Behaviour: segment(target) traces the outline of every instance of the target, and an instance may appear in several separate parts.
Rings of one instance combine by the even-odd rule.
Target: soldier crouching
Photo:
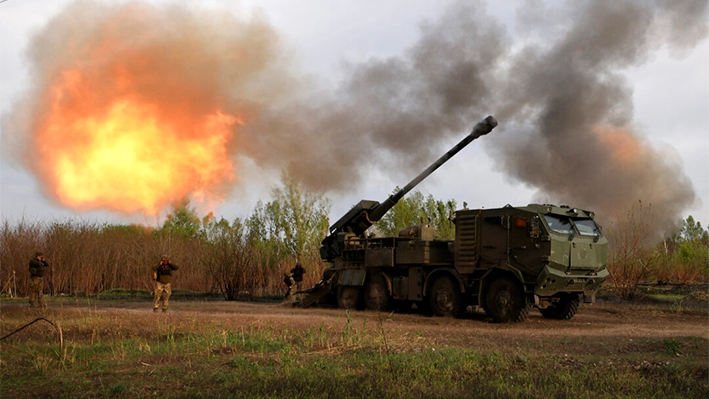
[[[295,301],[295,282],[291,273],[286,272],[285,274],[284,272],[284,283],[288,288],[288,290],[286,296],[286,301]]]
[[[303,290],[303,277],[305,273],[305,270],[300,262],[297,262],[294,268],[290,270],[294,283],[294,292],[298,292]],[[304,294],[296,294],[294,299],[302,300]]]
[[[171,294],[171,288],[172,272],[178,270],[178,266],[172,263],[166,255],[165,255],[157,266],[153,266],[154,276],[156,283],[153,312],[157,312],[160,307],[160,302],[162,302],[162,311],[166,312],[168,308],[169,298]]]

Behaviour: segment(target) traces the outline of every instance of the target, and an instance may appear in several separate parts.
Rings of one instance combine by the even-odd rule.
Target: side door
[[[519,270],[525,275],[536,276],[539,270],[544,267],[544,256],[548,251],[548,237],[544,236],[540,218],[535,214],[524,212],[510,214],[509,225],[510,223],[509,236],[509,261],[511,265]]]

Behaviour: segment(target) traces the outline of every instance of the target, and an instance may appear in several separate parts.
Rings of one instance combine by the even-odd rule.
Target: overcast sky
[[[281,35],[299,70],[325,89],[338,85],[349,65],[400,56],[418,40],[422,21],[435,21],[445,12],[446,1],[272,1],[225,1],[199,2],[199,7],[221,9],[236,13],[255,12],[264,15]],[[691,214],[706,227],[709,222],[709,46],[706,39],[692,49],[679,53],[663,48],[650,53],[645,63],[622,70],[632,87],[633,127],[653,146],[661,149],[662,153],[677,160],[690,180],[698,201],[684,212],[684,217]],[[506,175],[491,154],[495,153],[484,137],[464,150],[417,188],[440,199],[456,199],[460,207],[465,201],[469,207],[498,207],[506,204],[523,205],[544,198],[544,193]],[[25,54],[30,40],[71,1],[9,0],[0,4],[0,114],[6,117],[31,85],[30,64]],[[157,224],[165,213],[158,217],[128,216],[108,211],[79,212],[65,208],[44,197],[35,176],[8,158],[7,148],[3,148],[0,164],[0,206],[3,219],[57,220],[67,218],[122,223],[131,222]],[[281,171],[260,166],[248,159],[239,159],[241,167],[248,171],[233,189],[229,198],[213,210],[216,215],[230,219],[249,215],[258,199],[268,201],[271,188],[278,182]],[[395,186],[403,186],[429,164],[425,163],[408,174],[363,166],[352,173],[367,173],[356,189],[326,193],[333,203],[331,222],[361,199],[384,200]],[[513,42],[522,42],[518,11],[525,1],[487,1],[488,15],[504,25]],[[458,137],[446,136],[432,142],[441,147],[434,152],[442,154],[470,131],[463,130]],[[492,106],[470,121],[470,127],[487,115],[497,115]],[[515,135],[512,130],[504,130],[505,135]]]

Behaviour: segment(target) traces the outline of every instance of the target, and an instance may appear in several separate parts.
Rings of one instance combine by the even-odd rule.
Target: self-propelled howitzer
[[[498,124],[494,117],[489,116],[474,126],[472,132],[411,181],[403,188],[390,196],[382,204],[376,201],[362,200],[329,228],[330,233],[322,242],[322,246],[320,250],[321,258],[326,262],[332,262],[336,257],[340,256],[344,241],[346,236],[360,236],[370,227],[384,216],[399,200],[432,173],[475,139],[492,131]]]
[[[577,311],[581,301],[592,302],[596,292],[609,275],[607,268],[607,241],[592,212],[564,205],[534,204],[513,207],[509,205],[495,209],[459,209],[450,218],[455,225],[455,240],[437,239],[434,227],[428,222],[402,229],[397,236],[377,237],[365,234],[366,230],[385,215],[404,195],[474,139],[491,131],[498,123],[490,116],[474,127],[473,132],[404,187],[383,202],[362,201],[330,227],[330,234],[322,241],[321,258],[329,264],[317,286],[305,291],[308,295],[301,302],[302,307],[336,302],[340,308],[381,310],[416,309],[438,316],[461,316],[471,307],[480,308],[496,322],[520,322],[527,318],[531,309],[537,308],[544,317],[554,319],[571,319]]]

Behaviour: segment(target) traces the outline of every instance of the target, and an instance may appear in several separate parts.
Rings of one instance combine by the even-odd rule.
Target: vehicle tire
[[[366,309],[373,310],[387,311],[391,309],[393,303],[393,299],[388,291],[385,277],[381,274],[371,274],[365,286],[364,297]]]
[[[513,321],[518,322],[522,322],[526,321],[532,308],[532,302],[528,300],[525,295],[525,297],[522,308],[519,314],[515,320]]]
[[[521,322],[527,319],[530,306],[527,301],[522,288],[520,284],[510,278],[504,277],[496,279],[492,282],[487,290],[487,307],[486,311],[495,323],[517,322]]]
[[[572,318],[577,311],[580,304],[580,296],[577,294],[563,294],[555,305],[540,310],[540,312],[545,318],[561,320],[568,320]]]
[[[430,310],[434,316],[443,317],[460,317],[466,310],[463,306],[462,296],[458,284],[451,277],[440,277],[432,284],[428,302]]]
[[[337,299],[338,307],[346,309],[358,310],[362,309],[361,305],[362,301],[361,287],[355,286],[339,286],[337,293]]]

